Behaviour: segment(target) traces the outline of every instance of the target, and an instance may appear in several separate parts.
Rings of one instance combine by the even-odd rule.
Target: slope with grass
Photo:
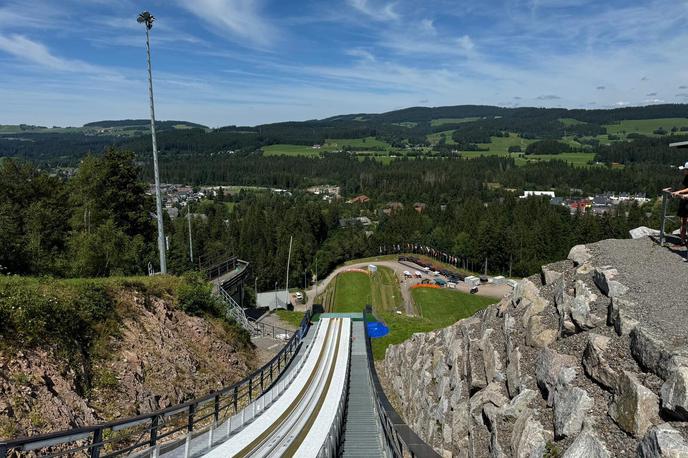
[[[411,317],[390,312],[375,312],[377,317],[386,323],[390,330],[387,336],[373,340],[373,354],[376,361],[384,358],[386,348],[390,345],[401,343],[411,337],[416,332],[426,332],[448,326],[461,319],[469,317],[496,301],[495,299],[467,294],[457,291],[445,289],[426,289],[422,288],[411,291],[421,317]]]
[[[34,435],[136,415],[174,405],[240,380],[257,365],[248,333],[222,318],[222,310],[212,297],[209,285],[197,277],[154,277],[58,280],[41,278],[0,277],[0,369],[0,438]]]
[[[338,275],[336,280],[334,302],[331,312],[338,313],[358,313],[362,312],[366,304],[371,304],[371,279],[367,274],[358,272],[345,272]]]

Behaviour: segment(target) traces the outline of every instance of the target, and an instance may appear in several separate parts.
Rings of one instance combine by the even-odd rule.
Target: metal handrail
[[[286,340],[290,338],[294,332],[293,330],[290,330],[267,323],[261,322],[249,317],[248,318],[249,322],[252,324],[255,330],[255,336],[266,337],[270,337],[276,340]],[[280,336],[287,336],[286,338]]]
[[[101,458],[121,455],[140,449],[155,449],[176,439],[173,434],[184,432],[192,433],[197,426],[205,427],[210,424],[216,424],[232,412],[236,414],[242,407],[265,394],[284,372],[294,358],[310,325],[311,311],[307,311],[299,328],[277,355],[259,369],[235,384],[175,406],[149,413],[96,425],[88,426],[31,437],[0,441],[0,458],[6,458],[10,452],[42,451],[53,456],[65,455],[79,451],[86,452],[90,458]],[[108,445],[116,447],[116,440],[121,436],[130,440],[123,448],[105,449]],[[69,444],[72,448],[65,450],[56,450],[55,447]],[[171,425],[172,430],[166,430]]]
[[[255,329],[249,321],[243,309],[221,285],[217,285],[217,290],[219,297],[226,303],[225,316],[232,319],[249,332],[255,332]]]
[[[667,215],[668,208],[670,199],[672,198],[672,193],[666,190],[662,190],[662,217],[660,231],[660,246],[664,246],[666,239],[666,220],[675,221],[676,217]]]
[[[430,458],[440,458],[440,456],[431,446],[426,443],[406,424],[393,407],[386,396],[377,374],[373,357],[371,341],[367,328],[368,316],[372,316],[372,309],[368,304],[364,311],[364,324],[367,356],[368,356],[369,371],[375,396],[376,407],[382,427],[387,446],[393,457],[398,458],[407,457]]]
[[[206,277],[210,280],[216,279],[229,272],[233,270],[241,268],[243,273],[247,274],[248,270],[249,262],[241,260],[236,257],[232,257],[220,263],[214,265],[210,267],[203,269],[206,275]]]

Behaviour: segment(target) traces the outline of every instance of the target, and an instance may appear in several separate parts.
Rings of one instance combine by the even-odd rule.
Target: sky
[[[411,106],[439,106],[469,104],[585,108],[688,102],[688,0],[210,0],[0,0],[0,124],[26,124],[72,126],[103,119],[145,118],[149,116],[144,27],[135,20],[140,11],[149,10],[157,19],[151,33],[156,118],[193,121],[214,127],[324,118],[338,114],[383,112]]]

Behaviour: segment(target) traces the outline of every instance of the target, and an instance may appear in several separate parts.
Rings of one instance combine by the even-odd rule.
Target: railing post
[[[157,416],[152,417],[151,425],[149,443],[150,446],[153,447],[155,446],[157,442],[158,430],[158,424],[159,420]]]
[[[249,397],[249,402],[252,402],[252,398],[253,392],[252,394],[253,386],[253,377],[252,377],[250,378],[249,379],[248,385]]]
[[[0,445],[0,458],[6,458],[7,456],[7,451],[8,453],[7,446],[5,445]]]
[[[233,399],[234,413],[236,414],[238,411],[238,385],[235,385],[233,392]]]
[[[220,402],[220,395],[216,395],[214,401],[214,419],[217,424],[219,422]]]
[[[93,436],[90,452],[90,458],[99,458],[100,454],[100,449],[102,445],[102,429],[99,428],[94,431]],[[0,452],[0,456],[4,456],[1,454]]]
[[[261,369],[260,374],[260,384],[261,396],[264,392],[264,371],[265,370]]]
[[[193,431],[194,421],[194,417],[196,408],[196,404],[191,404],[190,406],[189,404],[188,423],[187,428],[188,432],[192,432]]]
[[[666,217],[669,199],[668,198],[668,193],[665,191],[663,191],[662,196],[662,216],[660,232],[660,246],[664,246],[665,240],[665,231]]]

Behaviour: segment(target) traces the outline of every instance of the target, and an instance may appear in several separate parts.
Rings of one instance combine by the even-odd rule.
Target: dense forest
[[[460,257],[467,268],[481,269],[487,259],[489,272],[524,276],[534,272],[543,264],[565,257],[571,245],[611,237],[624,237],[632,226],[657,224],[658,207],[621,207],[606,216],[571,215],[567,208],[552,206],[547,199],[519,199],[510,191],[484,188],[485,173],[501,172],[507,183],[530,179],[572,184],[582,176],[567,178],[576,170],[563,163],[544,163],[529,168],[507,167],[505,160],[489,158],[460,162],[452,169],[439,161],[402,162],[388,167],[370,164],[372,171],[362,174],[357,160],[342,159],[341,165],[348,164],[352,168],[347,173],[340,168],[335,173],[350,174],[352,190],[361,187],[373,198],[366,204],[329,203],[299,190],[290,195],[265,191],[222,194],[192,205],[192,231],[195,256],[209,258],[228,251],[250,261],[260,289],[283,285],[290,237],[294,236],[290,284],[300,284],[314,277],[316,258],[321,275],[347,259],[378,254],[381,246],[404,243],[423,243]],[[4,273],[66,277],[146,274],[148,263],[157,264],[153,200],[146,195],[133,154],[109,149],[103,156],[86,156],[74,177],[64,180],[49,176],[31,164],[3,159],[0,169],[0,242],[4,248],[0,254],[0,267]],[[197,267],[189,259],[187,218],[169,219],[166,215],[166,231],[169,238],[169,271],[179,274]],[[388,215],[381,211],[391,196],[411,202],[422,196],[428,210],[418,214],[410,205]],[[340,228],[340,217],[367,216],[379,223],[370,227]],[[592,181],[598,173],[620,173],[604,169],[585,169]],[[640,183],[644,175],[640,169],[635,175]]]
[[[302,188],[317,184],[330,184],[341,185],[343,195],[349,196],[363,193],[374,198],[411,202],[420,200],[429,203],[447,203],[467,196],[490,197],[486,187],[490,183],[503,188],[526,189],[552,189],[562,196],[570,196],[572,188],[581,189],[586,195],[609,191],[622,192],[644,192],[651,196],[657,196],[660,190],[674,182],[678,175],[665,164],[655,163],[629,164],[623,168],[597,167],[575,167],[561,161],[540,161],[521,168],[515,165],[515,159],[492,156],[466,160],[458,158],[436,158],[400,159],[386,165],[372,159],[361,159],[344,153],[328,155],[327,160],[303,157],[265,157],[258,155],[215,156],[196,160],[168,157],[162,160],[162,176],[165,181],[196,184],[226,184],[293,189]],[[672,163],[677,163],[688,155],[681,150],[673,151]],[[147,161],[144,168],[146,179],[151,179],[152,166]]]

